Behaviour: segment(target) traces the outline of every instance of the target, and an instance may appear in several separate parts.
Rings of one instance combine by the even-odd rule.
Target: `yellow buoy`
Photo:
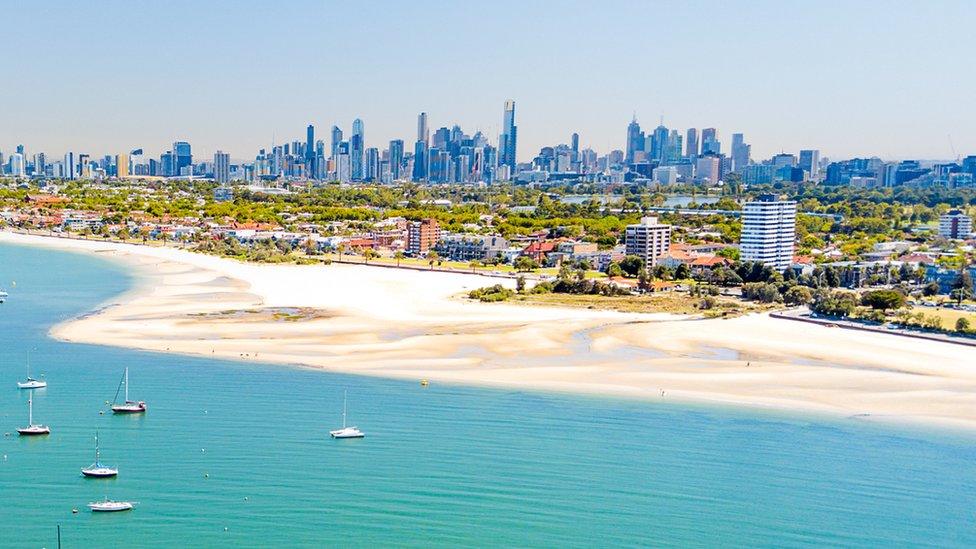
[[[425,379],[424,379],[420,381],[420,385],[423,387],[427,387],[429,385],[429,381]]]

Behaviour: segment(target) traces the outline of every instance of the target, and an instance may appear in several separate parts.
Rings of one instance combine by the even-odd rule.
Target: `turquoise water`
[[[120,267],[94,257],[0,245],[0,285],[12,293],[0,310],[0,431],[13,433],[0,441],[0,547],[54,547],[59,523],[64,547],[133,547],[418,546],[908,546],[976,546],[976,436],[876,427],[855,420],[827,421],[729,410],[432,384],[426,390],[413,383],[338,375],[280,366],[216,361],[55,342],[45,335],[51,324],[109,302],[133,283]],[[51,387],[35,394],[35,418],[54,430],[46,439],[19,439],[13,430],[26,422],[27,393],[16,389],[30,348],[35,372],[43,372]],[[130,366],[133,397],[148,400],[149,412],[140,418],[98,415],[115,392],[123,367]],[[121,468],[118,480],[84,480],[78,470],[92,461],[92,434],[100,430],[104,460]],[[339,424],[343,389],[348,389],[350,420],[368,432],[365,440],[333,442],[326,432]],[[91,515],[84,504],[107,495],[141,502],[131,514]]]

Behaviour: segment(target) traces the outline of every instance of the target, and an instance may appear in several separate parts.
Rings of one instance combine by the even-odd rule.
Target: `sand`
[[[75,240],[0,232],[0,241],[96,254],[131,265],[139,279],[137,286],[98,311],[55,326],[50,335],[61,340],[250,361],[298,365],[338,372],[445,383],[525,388],[670,401],[694,401],[817,413],[868,420],[976,429],[976,348],[897,336],[824,327],[757,314],[733,319],[690,319],[670,316],[471,302],[458,296],[468,290],[500,282],[513,287],[515,282],[473,274],[432,272],[354,265],[305,266],[248,264],[176,249]]]

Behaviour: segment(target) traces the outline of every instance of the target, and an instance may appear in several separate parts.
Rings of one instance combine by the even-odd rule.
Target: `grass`
[[[951,330],[955,329],[956,321],[960,318],[965,318],[969,320],[971,326],[976,327],[976,314],[970,312],[953,309],[926,307],[913,307],[911,310],[912,313],[922,313],[927,317],[938,316],[942,321],[942,328]]]
[[[705,310],[698,308],[701,299],[677,292],[661,292],[653,294],[630,296],[610,296],[551,293],[547,294],[518,294],[512,300],[516,302],[533,305],[548,306],[558,306],[617,311],[629,313],[661,313],[699,315],[707,317],[721,317],[736,316],[749,312],[768,310],[772,307],[737,300],[739,299],[724,297],[717,298],[717,304],[713,309]]]

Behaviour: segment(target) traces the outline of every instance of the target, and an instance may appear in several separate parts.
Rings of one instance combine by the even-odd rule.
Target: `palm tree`
[[[395,260],[396,258],[396,264],[398,268],[400,265],[401,260],[405,257],[405,255],[403,251],[397,251],[394,255]]]
[[[374,249],[370,248],[366,248],[363,252],[364,262],[368,264],[369,260],[379,256],[379,255]]]
[[[348,246],[344,243],[340,243],[337,248],[337,250],[339,254],[339,260],[340,264],[342,262],[342,258]]]
[[[439,262],[440,258],[436,251],[431,250],[428,253],[427,257],[430,268],[432,271],[434,266],[435,262]]]

